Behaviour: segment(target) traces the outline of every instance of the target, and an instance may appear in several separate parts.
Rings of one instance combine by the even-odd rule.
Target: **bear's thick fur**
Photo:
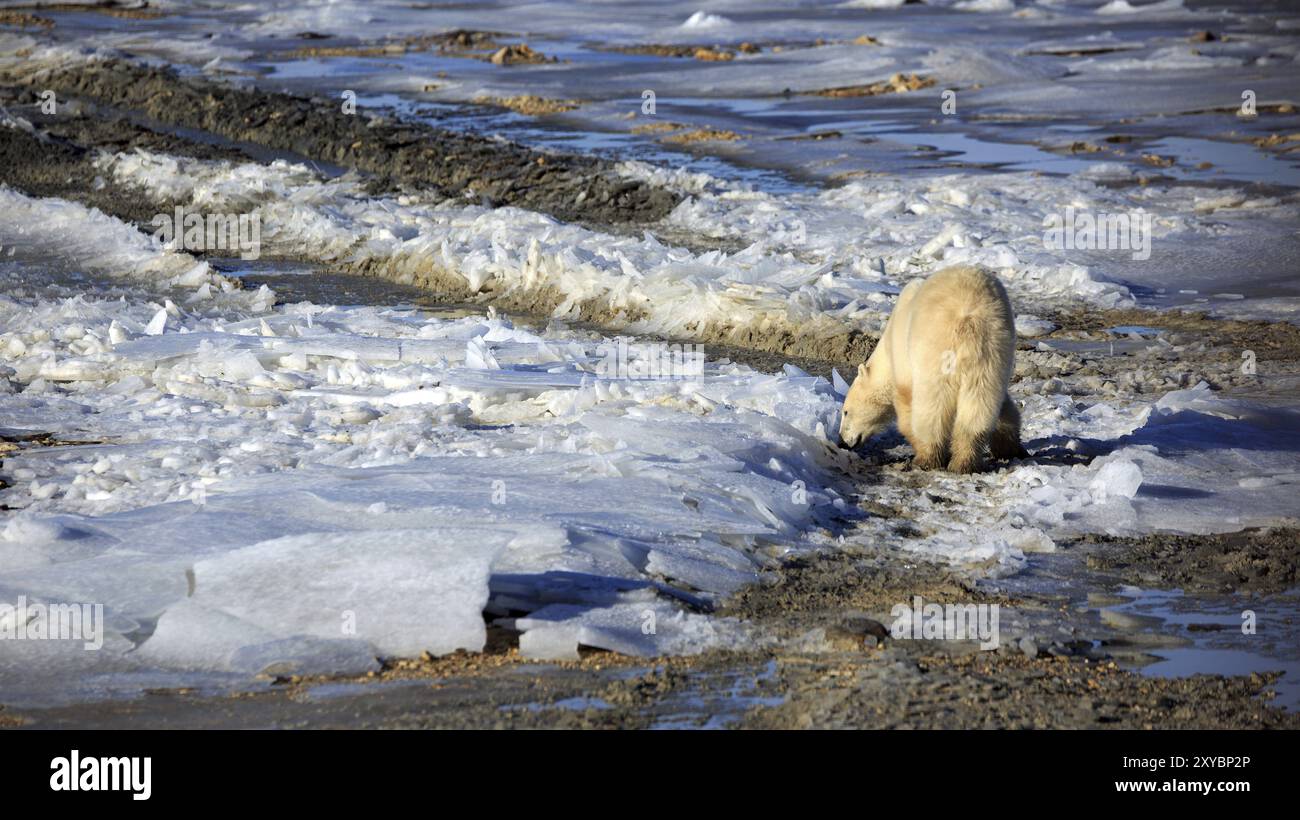
[[[974,267],[958,266],[939,271],[922,281],[910,282],[900,294],[882,336],[848,392],[843,405],[840,434],[843,443],[853,448],[894,422],[915,451],[914,465],[925,470],[945,467],[952,472],[967,473],[979,469],[987,449],[995,459],[1027,456],[1019,440],[1019,410],[1006,392],[1014,367],[1015,336],[1014,317],[1006,291],[994,275]]]

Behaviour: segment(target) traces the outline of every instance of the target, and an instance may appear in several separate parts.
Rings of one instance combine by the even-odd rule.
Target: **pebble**
[[[1030,637],[1024,637],[1019,642],[1019,646],[1022,652],[1028,657],[1033,658],[1037,656],[1039,651],[1035,642]]]

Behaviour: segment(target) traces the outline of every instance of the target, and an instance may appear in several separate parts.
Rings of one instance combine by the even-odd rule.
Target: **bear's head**
[[[859,366],[858,375],[847,393],[842,406],[840,429],[840,441],[847,447],[855,447],[882,431],[893,421],[894,414],[890,384],[885,383],[884,373],[877,373],[874,379],[871,360]]]

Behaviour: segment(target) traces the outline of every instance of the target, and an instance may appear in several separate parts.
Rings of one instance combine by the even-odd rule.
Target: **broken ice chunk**
[[[1057,329],[1058,325],[1031,314],[1022,314],[1015,317],[1015,328],[1017,336],[1024,338],[1031,338],[1041,336],[1052,332]]]
[[[410,657],[425,651],[441,655],[459,648],[481,651],[487,637],[481,612],[488,599],[488,579],[491,563],[514,535],[511,531],[487,529],[433,528],[374,532],[311,533],[274,539],[195,563],[192,602],[232,619],[221,632],[227,637],[212,640],[212,628],[186,630],[183,623],[173,627],[179,634],[163,633],[172,641],[187,637],[198,647],[208,645],[213,656],[233,657],[233,652],[277,638],[357,639],[368,642],[380,656]],[[235,629],[234,622],[248,625],[242,634]]]
[[[1143,480],[1141,468],[1131,460],[1123,459],[1109,462],[1100,469],[1089,485],[1089,489],[1095,501],[1101,503],[1112,497],[1132,499],[1136,494]]]
[[[164,308],[160,308],[154,315],[144,330],[145,334],[151,336],[158,336],[163,334],[165,330],[168,317],[168,311]]]
[[[516,627],[524,632],[520,640],[521,652],[528,658],[555,659],[576,657],[577,644],[645,658],[661,654],[689,655],[737,643],[743,638],[743,627],[735,620],[709,617],[685,612],[668,603],[659,601],[644,601],[617,604],[609,607],[591,608],[567,604],[549,605],[516,621]],[[539,630],[541,634],[534,636],[530,633]]]

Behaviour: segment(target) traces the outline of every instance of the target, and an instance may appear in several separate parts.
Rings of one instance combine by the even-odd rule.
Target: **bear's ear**
[[[861,363],[858,368],[858,374],[862,377],[866,377],[869,373],[869,366],[865,363]]]

